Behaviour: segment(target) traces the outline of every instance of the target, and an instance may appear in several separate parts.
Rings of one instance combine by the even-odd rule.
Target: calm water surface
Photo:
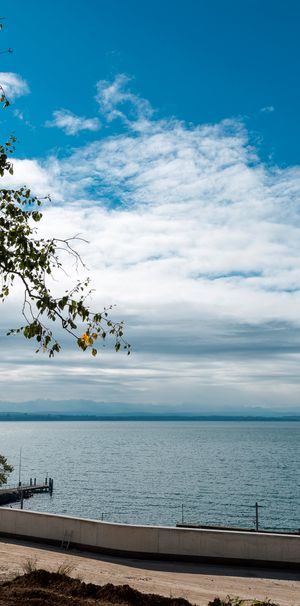
[[[5,454],[15,467],[9,483],[18,483],[20,446],[22,450],[21,480],[26,483],[33,476],[40,482],[47,474],[54,478],[54,492],[52,497],[42,494],[25,501],[25,508],[36,510],[130,523],[173,525],[184,517],[185,522],[254,526],[254,501],[263,506],[260,510],[261,527],[277,529],[298,529],[300,525],[300,423],[282,422],[105,422],[1,422],[0,427],[0,452]]]

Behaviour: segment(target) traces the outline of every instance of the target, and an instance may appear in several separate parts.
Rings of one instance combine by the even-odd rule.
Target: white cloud
[[[32,129],[36,129],[35,128],[31,123],[30,121],[25,118],[24,112],[16,108],[13,111],[13,115],[27,126]]]
[[[15,159],[13,162],[13,166],[14,172],[12,176],[6,174],[2,180],[2,187],[13,187],[18,188],[27,185],[31,187],[35,194],[41,197],[48,196],[51,192],[51,197],[54,199],[61,199],[60,188],[62,185],[60,178],[60,170],[57,165],[57,160],[53,158],[49,158],[47,162],[45,163],[32,159],[27,159],[23,160]]]
[[[153,110],[149,102],[138,95],[131,92],[128,87],[131,78],[124,74],[120,74],[111,82],[101,79],[97,84],[97,92],[96,99],[99,105],[99,110],[106,118],[109,121],[119,118],[124,121],[127,125],[132,127],[137,130],[143,127],[144,123],[152,116]]]
[[[25,120],[24,117],[24,113],[20,110],[18,109],[14,109],[13,112],[14,116],[20,120],[20,121],[24,121]]]
[[[275,111],[275,107],[270,105],[271,106],[266,106],[260,109],[260,112],[265,113],[271,113]]]
[[[19,74],[11,72],[0,72],[0,84],[5,94],[9,100],[13,100],[18,97],[28,94],[30,92],[28,84]]]
[[[134,122],[141,123],[142,109],[127,118],[120,91],[122,81],[104,97],[104,109],[111,120],[120,103],[126,120],[130,122],[128,131],[76,149],[63,160],[52,158],[42,163],[35,160],[17,161],[15,179],[22,179],[37,189],[54,194],[59,202],[47,208],[42,228],[45,235],[69,236],[79,232],[91,243],[78,245],[88,267],[95,289],[93,307],[118,303],[116,316],[127,319],[127,334],[135,349],[132,360],[122,357],[104,357],[95,377],[95,361],[78,361],[82,368],[74,377],[74,359],[67,350],[52,367],[47,363],[47,386],[60,381],[60,393],[70,393],[71,385],[78,395],[115,401],[121,398],[129,401],[219,404],[221,399],[227,403],[280,406],[280,402],[296,407],[299,381],[300,338],[299,334],[300,274],[300,167],[283,169],[263,165],[249,144],[246,130],[240,122],[226,121],[216,125],[188,126],[176,120],[156,120],[143,116],[145,129],[135,128]],[[68,280],[62,276],[62,290]],[[32,389],[28,381],[26,398]]]
[[[75,135],[82,131],[96,131],[100,129],[100,123],[97,117],[93,118],[88,118],[77,116],[68,110],[62,109],[53,112],[53,120],[46,122],[45,126],[50,127],[56,127],[61,129],[68,135]]]

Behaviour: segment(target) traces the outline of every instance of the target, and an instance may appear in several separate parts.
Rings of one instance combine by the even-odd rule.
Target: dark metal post
[[[21,475],[22,459],[22,447],[20,448],[19,457],[19,476],[18,480],[19,482],[19,486],[21,486]]]
[[[23,491],[21,488],[21,498],[20,509],[23,509],[23,500],[24,498]]]
[[[259,506],[257,502],[255,504],[255,516],[256,528],[257,533],[259,529]]]

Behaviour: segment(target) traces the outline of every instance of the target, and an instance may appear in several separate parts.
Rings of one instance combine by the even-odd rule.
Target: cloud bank
[[[45,210],[44,233],[64,237],[80,232],[91,243],[80,250],[88,266],[95,290],[93,307],[118,303],[117,316],[126,319],[128,335],[134,351],[131,359],[106,353],[101,363],[85,359],[67,349],[54,364],[35,357],[27,361],[26,376],[32,380],[22,384],[22,395],[27,398],[41,384],[49,393],[65,398],[76,390],[76,396],[104,401],[167,403],[207,410],[225,407],[261,406],[292,409],[299,407],[300,310],[300,166],[282,168],[264,165],[249,141],[249,135],[241,122],[232,120],[210,125],[188,125],[175,119],[157,120],[149,103],[128,90],[126,76],[118,76],[115,81],[98,83],[97,99],[103,120],[122,122],[122,130],[74,150],[62,159],[52,157],[43,162],[36,160],[17,161],[13,181],[18,184],[32,175],[32,186],[39,193],[53,193],[55,202]],[[11,354],[2,364],[2,380],[13,382],[14,392],[10,399],[19,399],[24,367]],[[25,163],[31,162],[31,171],[27,170]]]

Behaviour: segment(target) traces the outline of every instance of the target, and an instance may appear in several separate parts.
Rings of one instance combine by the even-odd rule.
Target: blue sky
[[[187,405],[196,410],[256,408],[299,410],[299,322],[300,282],[299,150],[299,3],[290,1],[191,1],[139,2],[131,0],[39,3],[30,0],[7,6],[1,48],[13,47],[13,54],[1,54],[1,82],[13,104],[2,116],[2,137],[14,130],[18,140],[13,185],[29,184],[38,195],[52,194],[53,204],[46,208],[42,234],[66,237],[80,231],[91,243],[80,249],[87,262],[95,289],[95,302],[100,306],[117,303],[118,312],[126,321],[134,352],[130,359],[107,352],[99,363],[76,354],[68,341],[58,363],[31,354],[30,344],[15,340],[5,347],[0,370],[3,400],[29,399],[42,391],[55,399],[81,397],[100,401]],[[16,323],[21,294],[16,288],[15,297],[2,315],[0,339],[4,339],[4,329]],[[58,283],[65,288],[65,277]]]
[[[21,73],[30,84],[31,96],[18,103],[37,129],[33,134],[16,126],[20,142],[20,153],[48,153],[50,148],[67,144],[58,132],[39,129],[56,108],[67,107],[76,114],[93,115],[97,110],[94,99],[95,83],[100,79],[109,79],[118,73],[125,73],[134,77],[133,89],[149,101],[160,115],[174,115],[179,119],[194,123],[217,122],[225,118],[241,116],[255,139],[259,139],[264,157],[272,156],[277,163],[285,165],[298,163],[300,130],[298,115],[299,101],[299,30],[300,7],[298,1],[254,0],[164,1],[141,2],[137,0],[86,1],[84,6],[77,0],[70,2],[43,2],[39,8],[34,0],[25,3],[18,0],[5,7],[6,27],[2,34],[2,46],[13,46],[14,54],[8,57],[2,54],[3,70]],[[265,107],[274,108],[274,112],[260,112]]]

